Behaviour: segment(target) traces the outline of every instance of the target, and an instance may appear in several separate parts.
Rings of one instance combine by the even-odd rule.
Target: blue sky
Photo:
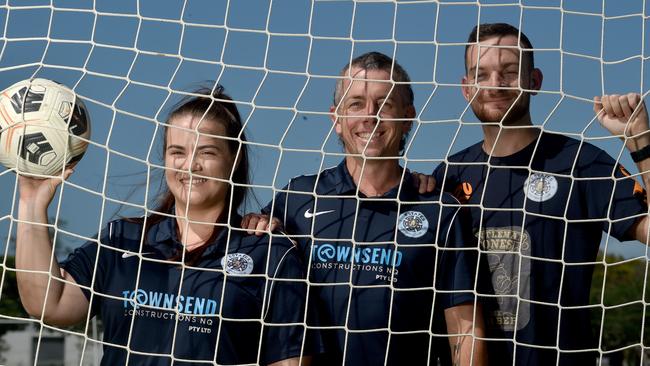
[[[157,191],[162,171],[153,165],[160,164],[161,151],[155,127],[184,92],[218,79],[236,101],[246,122],[246,132],[251,143],[255,192],[261,205],[272,197],[272,187],[281,188],[292,176],[314,172],[340,161],[340,148],[327,115],[337,73],[350,58],[373,49],[394,56],[407,69],[414,83],[418,116],[406,162],[409,168],[428,173],[448,154],[482,139],[480,127],[461,95],[459,85],[463,72],[463,44],[474,24],[486,22],[508,22],[522,28],[537,49],[535,62],[545,75],[542,91],[532,102],[533,121],[548,130],[581,136],[606,150],[634,172],[633,165],[619,140],[612,138],[593,120],[591,98],[601,93],[647,92],[645,63],[649,47],[643,0],[429,1],[377,2],[275,0],[243,1],[79,0],[51,1],[0,1],[0,89],[30,77],[48,77],[72,87],[86,102],[92,118],[92,144],[64,190],[59,213],[64,228],[75,235],[60,234],[73,247],[83,242],[74,236],[92,236],[109,218],[143,214],[139,207],[150,201]],[[0,169],[0,239],[7,237],[15,192],[15,174]],[[645,248],[638,244],[614,244],[610,250],[629,256],[644,255]],[[57,199],[51,207],[53,217],[59,207]],[[254,202],[247,207],[255,211],[260,206]]]

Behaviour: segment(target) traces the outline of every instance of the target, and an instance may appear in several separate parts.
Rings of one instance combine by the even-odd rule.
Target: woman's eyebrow
[[[213,143],[211,144],[205,144],[199,145],[195,148],[198,150],[205,149],[215,148],[217,149],[220,147],[219,144]]]

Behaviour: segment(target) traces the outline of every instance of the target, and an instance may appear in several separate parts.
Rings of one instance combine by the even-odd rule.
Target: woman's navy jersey
[[[392,365],[437,363],[436,358],[443,357],[443,363],[449,363],[449,347],[443,315],[444,309],[474,300],[475,261],[477,248],[471,234],[469,217],[461,212],[458,201],[450,195],[419,195],[407,171],[402,184],[381,197],[369,198],[358,192],[344,162],[339,165],[315,175],[294,178],[264,211],[282,220],[289,235],[298,241],[302,249],[310,283],[309,311],[317,316],[309,324],[317,328],[325,346],[325,354],[316,357],[315,364],[341,365],[343,358],[346,365]]]
[[[621,240],[630,239],[628,232],[636,219],[647,210],[644,200],[645,193],[625,169],[603,151],[591,145],[562,135],[542,133],[541,137],[519,152],[506,157],[489,157],[478,143],[452,156],[434,171],[437,182],[445,182],[445,189],[471,205],[474,232],[482,251],[480,274],[492,284],[481,291],[491,295],[483,298],[488,336],[496,340],[488,343],[490,364],[513,364],[513,351],[517,365],[594,364],[594,353],[557,352],[555,348],[564,351],[598,349],[591,336],[590,313],[584,306],[588,304],[592,275],[603,231]]]
[[[100,236],[101,247],[92,241],[75,250],[62,265],[78,284],[92,288],[93,292],[83,289],[90,302],[93,315],[100,313],[104,328],[104,354],[101,365],[197,365],[196,361],[216,360],[218,364],[265,364],[301,355],[306,288],[301,261],[293,244],[285,238],[247,236],[240,231],[223,228],[214,243],[207,248],[195,266],[182,266],[177,262],[162,261],[178,255],[182,249],[176,234],[177,224],[175,218],[165,218],[150,229],[142,247],[142,224],[125,219],[111,222]]]

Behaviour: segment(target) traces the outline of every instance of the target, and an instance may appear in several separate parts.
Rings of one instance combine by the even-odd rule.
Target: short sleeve
[[[279,219],[284,222],[285,218],[286,204],[289,185],[287,185],[280,191],[275,195],[274,199],[270,202],[262,209],[262,213],[275,217]]]
[[[434,170],[433,175],[436,181],[436,185],[439,187],[441,191],[451,194],[463,203],[466,203],[469,199],[470,192],[466,191],[465,184],[462,184],[457,177],[453,174],[450,166],[443,162],[438,165]]]
[[[439,238],[439,267],[437,277],[437,290],[443,290],[441,298],[444,309],[465,303],[474,301],[475,281],[476,277],[478,252],[476,240],[472,234],[471,220],[467,208],[451,207],[442,207],[443,215],[450,216],[452,220],[442,220],[449,223],[447,227],[443,227],[440,234],[446,233],[446,237]]]
[[[302,264],[296,247],[286,239],[274,238],[272,242],[271,255],[269,263],[267,300],[265,305],[263,352],[263,362],[267,364],[294,357],[300,356],[303,342],[303,337],[306,330],[304,326],[305,320],[305,308],[307,288]],[[310,354],[315,353],[306,348],[304,354]]]
[[[98,244],[94,241],[89,241],[84,244],[73,251],[65,260],[60,263],[61,268],[62,268],[73,277],[76,283],[82,286],[91,287],[93,275],[96,271],[96,267],[95,265],[98,248]],[[91,291],[82,287],[81,290],[88,300],[91,301]],[[97,310],[94,304],[91,310],[93,315],[97,313],[98,309]],[[103,243],[107,241],[108,236],[102,236]],[[100,280],[96,279],[96,283]],[[98,303],[96,300],[94,303]]]
[[[443,188],[443,184],[448,180],[449,180],[447,174],[447,164],[443,162],[442,162],[434,169],[433,174],[432,174],[436,181],[436,185],[440,187],[442,192]]]
[[[638,219],[637,215],[647,212],[647,206],[645,202],[645,192],[641,186],[621,164],[617,164],[614,159],[604,152],[601,152],[596,160],[587,166],[581,175],[592,179],[582,180],[583,190],[586,194],[581,201],[586,204],[588,219],[603,219],[603,231],[607,232],[621,241],[633,239],[629,235],[629,230]],[[613,172],[615,179],[611,178]]]

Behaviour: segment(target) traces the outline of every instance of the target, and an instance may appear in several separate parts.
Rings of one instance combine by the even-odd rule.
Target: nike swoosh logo
[[[125,258],[129,258],[133,256],[138,256],[139,254],[140,253],[125,252],[122,254],[122,258],[127,259]],[[142,256],[153,254],[155,254],[152,252],[146,252],[142,253]]]
[[[335,212],[335,210],[331,210],[316,212],[311,213],[311,209],[309,209],[304,212],[304,217],[309,219],[310,218],[311,218],[324,214]]]

